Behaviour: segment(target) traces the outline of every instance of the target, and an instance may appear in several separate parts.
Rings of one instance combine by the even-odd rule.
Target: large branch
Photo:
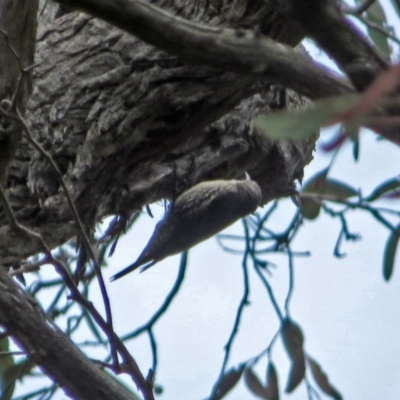
[[[276,42],[266,37],[258,37],[250,31],[217,28],[189,21],[171,14],[144,0],[54,0],[60,3],[85,11],[110,23],[169,53],[173,54],[190,63],[202,64],[227,71],[237,72],[270,79],[271,83],[280,84],[310,98],[315,99],[352,92],[351,86],[344,80],[324,66],[314,61],[307,56],[285,45]]]
[[[348,19],[344,17],[339,8],[336,1],[328,0],[285,0],[288,15],[299,23],[303,28],[307,35],[311,38],[336,61],[341,68],[349,77],[357,89],[361,91],[365,90],[377,76],[380,73],[386,68],[386,64],[376,52],[360,30]]]

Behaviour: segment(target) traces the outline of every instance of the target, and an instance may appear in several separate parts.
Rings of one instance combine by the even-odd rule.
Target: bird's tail
[[[111,277],[110,280],[111,282],[116,280],[136,269],[142,265],[143,265],[143,262],[139,259],[134,263],[130,265]],[[149,263],[150,264],[144,266],[141,270],[141,272],[154,265],[155,263],[155,261],[153,261]]]

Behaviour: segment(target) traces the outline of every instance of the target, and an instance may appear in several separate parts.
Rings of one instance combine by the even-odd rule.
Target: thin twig
[[[60,170],[49,153],[45,151],[41,145],[34,138],[26,122],[18,108],[16,106],[16,111],[18,118],[13,118],[21,124],[23,128],[28,140],[37,151],[44,157],[54,170],[65,195],[69,206],[71,210],[79,232],[84,243],[85,248],[88,253],[89,254],[94,266],[98,280],[102,296],[106,314],[107,323],[109,327],[105,332],[108,335],[110,343],[110,349],[114,362],[118,365],[118,357],[116,347],[114,342],[112,313],[108,294],[102,274],[100,265],[98,263],[89,240],[87,236],[78,212],[68,190]],[[8,117],[13,117],[10,113],[6,113]],[[3,114],[6,111],[2,110]]]
[[[43,263],[47,262],[53,265],[67,287],[71,293],[70,298],[72,298],[86,309],[107,336],[112,338],[112,342],[115,343],[116,350],[120,353],[124,364],[124,371],[130,374],[133,380],[136,384],[146,400],[153,400],[154,398],[151,383],[145,380],[132,356],[130,354],[121,340],[113,331],[110,331],[110,325],[103,318],[91,302],[84,297],[75,284],[65,265],[59,260],[53,256],[49,248],[44,241],[40,234],[32,231],[18,223],[12,210],[2,186],[0,184],[0,198],[10,223],[11,228],[38,241],[45,256]],[[118,365],[118,373],[120,369]]]
[[[1,34],[2,33],[5,40],[7,46],[13,54],[19,66],[19,68],[22,73],[26,71],[24,67],[22,65],[21,59],[19,55],[12,45],[11,44],[9,40],[9,36],[7,32],[2,29],[0,29]]]
[[[288,292],[285,301],[285,309],[286,317],[289,318],[289,309],[290,301],[292,297],[294,288],[294,273],[293,258],[293,254],[288,244],[287,249],[288,260],[289,276],[289,283]]]
[[[19,232],[24,235],[29,237],[37,241],[40,245],[46,254],[51,254],[51,252],[41,236],[41,235],[33,231],[18,223],[13,212],[6,195],[2,185],[0,184],[0,199],[7,216],[9,223],[11,229]]]
[[[247,260],[250,250],[250,241],[248,227],[246,223],[245,219],[243,219],[243,226],[244,226],[246,242],[242,261],[243,281],[243,285],[244,289],[236,314],[234,323],[229,337],[227,342],[224,347],[225,352],[223,362],[221,367],[220,374],[212,390],[212,395],[211,393],[210,398],[215,398],[218,385],[225,373],[226,368],[228,363],[231,348],[233,344],[235,338],[238,332],[241,318],[244,308],[249,303],[248,299],[250,291],[249,286],[249,282]]]
[[[283,321],[283,315],[280,309],[277,301],[274,294],[271,286],[268,281],[262,273],[259,266],[255,262],[254,266],[256,271],[264,285],[267,290],[271,302],[280,321]]]
[[[381,212],[389,212],[390,210],[375,208],[368,204],[363,202],[362,198],[359,202],[352,202],[341,198],[336,196],[332,196],[324,194],[310,193],[302,193],[301,197],[305,198],[310,199],[320,204],[325,200],[334,202],[340,204],[344,205],[350,209],[360,209],[368,212],[380,222],[390,230],[399,234],[400,234],[399,230],[385,218],[381,214]],[[400,214],[397,212],[393,212],[397,215]]]
[[[22,351],[0,351],[0,357],[4,356],[8,356],[12,355],[10,356],[26,355],[26,353]]]
[[[177,277],[173,286],[164,301],[160,308],[154,313],[150,320],[140,327],[134,331],[128,334],[124,335],[120,340],[125,341],[136,337],[152,328],[155,324],[160,318],[168,309],[174,298],[175,298],[179,291],[184,279],[187,266],[187,257],[188,253],[184,252],[181,256],[180,266]]]
[[[153,380],[156,373],[157,363],[158,365],[157,345],[154,334],[152,328],[148,329],[148,334],[150,342],[150,346],[151,348],[153,361],[152,364],[152,373],[151,371],[152,380]]]
[[[354,16],[369,28],[375,30],[379,32],[399,45],[400,45],[400,39],[399,39],[394,35],[389,32],[381,26],[368,20],[360,15],[356,15]]]
[[[260,269],[259,262],[258,264],[254,258],[254,267],[258,275],[266,288],[270,298],[272,304],[278,316],[281,321],[283,320],[283,316],[276,299],[273,293],[272,288],[267,280],[262,273]],[[255,255],[256,251],[256,243],[263,228],[263,225],[276,206],[274,206],[265,214],[268,216],[261,219],[255,233],[252,238],[251,254]],[[246,227],[246,222],[244,219],[243,223]]]
[[[234,323],[232,329],[231,333],[227,342],[224,347],[225,351],[225,355],[221,369],[221,376],[225,373],[230,353],[231,348],[234,340],[238,332],[242,314],[245,306],[249,305],[249,300],[248,300],[250,291],[248,269],[247,260],[250,250],[250,240],[249,231],[244,218],[243,223],[245,234],[246,242],[242,260],[243,282],[243,293],[240,301],[237,310]]]

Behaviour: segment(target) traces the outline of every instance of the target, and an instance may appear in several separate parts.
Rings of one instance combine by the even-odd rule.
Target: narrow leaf
[[[291,369],[290,370],[287,384],[285,389],[286,393],[292,393],[302,381],[305,375],[305,361],[303,356],[299,357],[292,361]]]
[[[327,175],[329,171],[329,167],[327,167],[313,175],[304,185],[302,189],[302,192],[309,193],[321,193],[324,191]]]
[[[355,136],[357,137],[352,138],[354,137],[351,138],[353,146],[352,149],[353,158],[356,162],[359,160],[360,144],[359,136]]]
[[[322,193],[324,190],[329,169],[330,168],[325,168],[317,173],[308,180],[303,187],[301,191],[303,193]],[[308,219],[312,220],[318,217],[320,210],[321,205],[319,200],[315,199],[309,199],[304,197],[300,199],[301,211],[304,217]]]
[[[336,197],[341,200],[343,200],[350,197],[356,196],[359,192],[357,190],[346,183],[340,181],[335,179],[329,178],[326,181],[324,191],[323,189],[323,194],[329,195],[335,197]]]
[[[388,42],[388,36],[376,29],[371,26],[367,26],[369,36],[375,45],[384,57],[390,58],[391,53],[390,48]],[[373,24],[385,30],[386,24],[386,19],[385,14],[381,6],[378,1],[375,1],[368,9],[366,13],[367,20]]]
[[[305,359],[303,349],[303,341],[304,341],[302,332],[299,326],[290,320],[286,319],[282,324],[281,333],[285,348],[292,362],[287,384],[285,391],[290,394],[302,381],[305,375]]]
[[[319,131],[320,127],[332,124],[336,116],[342,113],[357,103],[360,99],[360,95],[348,94],[314,102],[311,106],[306,109],[286,111],[281,111],[266,115],[261,115],[255,119],[254,126],[270,138],[273,139],[300,139],[314,135]]]
[[[342,398],[341,394],[332,386],[326,374],[321,367],[315,360],[308,356],[307,359],[309,365],[313,376],[320,389],[326,394],[336,400],[341,400]]]
[[[353,121],[349,123],[348,124],[342,125],[341,132],[341,134],[350,139],[353,145],[353,157],[355,161],[358,161],[359,155],[359,137],[360,125],[357,121]]]
[[[373,191],[366,199],[366,201],[372,202],[372,201],[376,200],[386,193],[393,191],[399,188],[400,188],[400,177],[396,177],[385,181],[376,187]]]
[[[385,281],[389,281],[392,275],[394,267],[395,257],[400,236],[398,232],[395,231],[392,231],[390,234],[385,246],[383,264],[383,274]],[[396,228],[399,232],[400,228],[400,224]]]
[[[212,394],[208,400],[220,400],[237,384],[241,377],[246,366],[245,364],[241,364],[236,369],[234,368],[230,369],[225,375],[221,377],[219,381],[217,382]]]
[[[303,353],[303,344],[304,340],[302,332],[300,326],[288,319],[285,319],[282,324],[281,333],[284,345],[288,353],[289,356],[293,361],[298,355]]]
[[[260,381],[258,377],[253,371],[250,367],[245,370],[244,376],[244,380],[247,386],[253,394],[260,398],[264,399],[269,400],[268,393],[268,391],[263,385]]]
[[[267,385],[266,387],[268,390],[269,395],[268,400],[279,400],[279,388],[277,375],[275,367],[273,363],[269,361],[267,368]]]

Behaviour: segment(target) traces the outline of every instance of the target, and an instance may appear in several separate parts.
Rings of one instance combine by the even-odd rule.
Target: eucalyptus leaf
[[[311,106],[306,109],[286,111],[288,110],[275,112],[267,115],[261,115],[256,118],[253,125],[259,130],[272,139],[302,139],[316,134],[321,127],[331,124],[335,117],[348,109],[360,101],[360,95],[356,94],[347,94],[313,102]]]
[[[300,327],[291,320],[285,319],[282,324],[281,334],[284,346],[291,360],[291,366],[285,391],[290,394],[302,381],[305,375],[305,359],[303,349],[304,338]]]
[[[304,185],[300,193],[313,193],[319,194],[323,193],[325,187],[328,171],[329,173],[329,167],[318,172],[309,179]],[[317,218],[320,212],[321,202],[317,199],[313,199],[304,197],[300,197],[301,212],[305,218],[312,220]]]
[[[400,178],[399,176],[387,180],[382,183],[376,187],[373,191],[366,199],[369,203],[376,200],[385,194],[397,189],[400,188]]]
[[[226,374],[222,376],[218,382],[217,382],[212,394],[208,400],[219,400],[223,398],[226,394],[232,390],[234,386],[238,383],[241,377],[246,366],[244,362],[243,364],[239,365],[238,368],[233,368],[229,370]]]
[[[383,9],[379,2],[375,1],[368,9],[366,13],[366,19],[373,25],[371,26],[367,26],[367,29],[369,36],[375,45],[378,50],[380,51],[381,55],[389,59],[391,54],[391,50],[388,41],[388,36],[383,33],[379,30],[373,27],[376,26],[385,29],[386,25],[386,17]]]
[[[333,387],[328,378],[326,374],[321,367],[315,360],[308,356],[307,359],[309,365],[313,376],[320,389],[326,394],[336,400],[342,400],[342,395]]]
[[[396,227],[397,231],[391,231],[391,232],[385,246],[383,264],[383,274],[385,281],[389,281],[393,273],[394,267],[395,258],[400,237],[398,231],[400,231],[400,224]]]
[[[258,377],[251,368],[247,368],[244,373],[244,380],[246,384],[246,385],[254,395],[262,399],[270,400],[269,399],[269,394],[268,389],[265,388]]]

